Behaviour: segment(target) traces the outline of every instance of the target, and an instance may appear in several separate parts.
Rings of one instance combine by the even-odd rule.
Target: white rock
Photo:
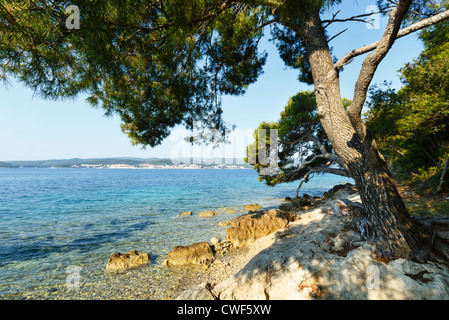
[[[321,213],[318,207],[316,210],[302,214],[300,220],[291,223],[285,228],[275,233],[259,239],[248,247],[249,253],[254,255],[244,268],[226,280],[214,286],[214,294],[223,299],[251,300],[256,299],[374,299],[449,299],[449,269],[443,265],[431,264],[419,264],[408,260],[398,259],[386,264],[375,260],[372,246],[365,244],[344,254],[336,252],[335,248],[344,248],[344,244],[356,237],[356,233],[351,233],[344,229],[345,224],[338,215]],[[179,299],[212,299],[211,295],[207,295],[203,286],[184,292]],[[333,240],[335,245],[329,245]]]
[[[213,237],[212,239],[211,237],[210,243],[213,245],[215,245],[219,243],[219,239],[215,237]]]

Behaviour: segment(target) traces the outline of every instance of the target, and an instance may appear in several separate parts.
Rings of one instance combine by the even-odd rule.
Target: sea
[[[189,268],[170,268],[163,264],[169,253],[175,246],[207,241],[214,237],[225,240],[227,227],[220,226],[219,222],[229,220],[244,213],[243,205],[257,203],[264,208],[273,208],[283,203],[285,197],[295,195],[298,183],[288,183],[270,187],[259,181],[256,171],[249,169],[92,169],[0,168],[0,300],[30,299],[35,300],[87,300],[164,299],[172,296],[200,271],[193,271]],[[105,272],[107,262],[111,254],[128,252],[132,250],[150,254],[150,261],[146,266],[119,274],[112,274]],[[342,177],[325,174],[314,178],[302,186],[300,195],[320,196],[334,185],[352,181]],[[199,217],[198,212],[216,210],[219,214],[210,218]],[[178,213],[192,211],[192,216],[179,217]]]

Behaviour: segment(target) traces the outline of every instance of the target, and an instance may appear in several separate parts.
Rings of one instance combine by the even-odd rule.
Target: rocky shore
[[[336,187],[321,198],[302,197],[283,204],[278,209],[252,212],[232,220],[227,231],[227,239],[234,247],[228,253],[209,260],[195,286],[192,286],[173,298],[180,300],[243,300],[266,299],[272,300],[287,299],[449,299],[449,269],[445,266],[431,263],[427,264],[420,264],[404,259],[393,260],[388,263],[376,260],[372,246],[366,243],[353,221],[349,221],[343,213],[360,203],[360,199],[351,185]]]
[[[449,267],[436,264],[420,264],[404,259],[398,259],[388,262],[376,260],[373,247],[364,240],[364,231],[356,218],[361,205],[357,190],[349,184],[335,186],[321,197],[303,196],[299,198],[287,198],[278,208],[266,210],[257,204],[246,205],[244,209],[247,213],[219,224],[227,227],[225,239],[212,238],[209,242],[200,242],[173,248],[164,263],[166,268],[190,268],[197,271],[198,277],[185,279],[185,285],[177,287],[167,299],[188,300],[241,300],[334,299],[449,299]],[[148,254],[132,251],[125,254],[115,253],[108,261],[107,269],[111,272],[120,272],[146,264],[149,260]],[[205,219],[218,215],[218,211],[208,211],[197,215]],[[449,239],[449,230],[440,230],[438,235]],[[180,217],[190,216],[192,211],[180,213]]]

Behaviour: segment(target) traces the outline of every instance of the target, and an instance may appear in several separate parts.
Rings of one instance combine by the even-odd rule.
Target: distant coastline
[[[74,165],[70,168],[78,168],[101,169],[250,169],[242,165],[227,165],[223,164],[217,165],[210,165],[188,164],[183,164],[161,165],[143,164],[139,165],[117,164],[112,164],[106,165],[102,164],[96,165],[82,164],[80,165]]]
[[[73,159],[51,160],[19,161],[0,161],[0,168],[63,168],[86,169],[250,169],[253,167],[242,160],[244,159],[230,158],[190,159],[184,158],[173,159],[159,158],[151,158],[147,159],[135,158],[103,158],[83,159],[75,158]]]

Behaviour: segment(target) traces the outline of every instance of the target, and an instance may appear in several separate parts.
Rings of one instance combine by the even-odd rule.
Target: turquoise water
[[[209,241],[211,237],[225,238],[225,227],[217,226],[220,221],[229,220],[242,213],[243,205],[253,203],[268,207],[279,204],[285,196],[294,196],[297,184],[286,184],[271,188],[258,181],[255,170],[231,169],[227,170],[133,169],[0,169],[0,299],[161,299],[169,295],[173,289],[182,284],[192,272],[186,269],[170,269],[161,264],[175,245],[186,245],[200,241]],[[132,250],[150,253],[151,262],[148,266],[119,275],[109,275],[104,272],[108,257],[117,252],[125,253]],[[328,175],[323,175],[312,180],[302,188],[301,192],[319,196],[336,184],[349,181],[344,178]],[[70,266],[79,268],[79,286],[75,288],[66,285],[70,275],[66,270]],[[198,218],[197,213],[206,210],[218,210],[220,214],[211,218]],[[185,211],[193,211],[193,216],[180,218],[178,214]],[[237,213],[226,214],[227,208],[237,209]]]

